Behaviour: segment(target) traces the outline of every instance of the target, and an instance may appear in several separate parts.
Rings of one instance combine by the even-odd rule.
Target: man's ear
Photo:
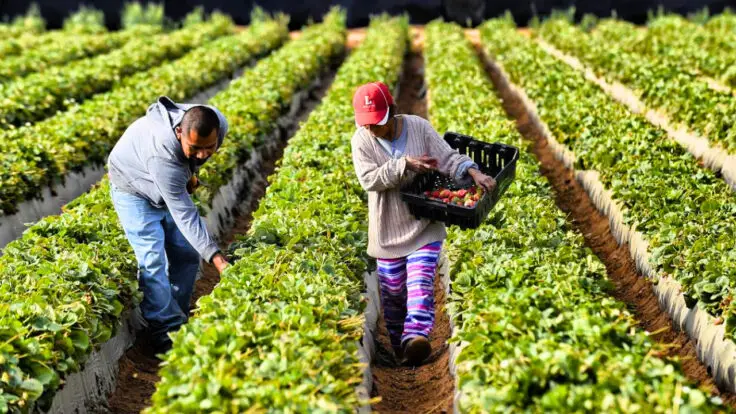
[[[181,126],[176,126],[175,129],[175,134],[178,140],[181,141],[182,134],[182,130]]]

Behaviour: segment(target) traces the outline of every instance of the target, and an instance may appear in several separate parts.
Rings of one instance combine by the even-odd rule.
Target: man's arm
[[[182,173],[181,169],[169,160],[157,157],[151,157],[148,161],[148,168],[155,185],[160,193],[178,228],[186,239],[201,256],[205,260],[216,265],[220,271],[228,264],[219,252],[219,248],[209,233],[195,205],[187,192],[186,186],[188,181],[186,175]]]

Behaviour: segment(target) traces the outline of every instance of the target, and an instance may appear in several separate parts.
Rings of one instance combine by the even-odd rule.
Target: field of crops
[[[366,28],[346,28],[346,11],[332,8],[322,19],[290,33],[288,16],[254,11],[249,26],[237,26],[229,16],[195,10],[180,22],[165,20],[161,6],[132,3],[125,8],[121,30],[107,30],[102,13],[86,7],[66,19],[63,28],[48,30],[37,9],[0,27],[0,412],[144,412],[148,413],[251,412],[561,412],[726,412],[736,408],[736,99],[736,14],[690,17],[660,13],[641,26],[613,18],[576,20],[563,11],[521,28],[508,16],[492,19],[473,29],[441,21],[413,27],[405,16],[374,16]],[[376,261],[368,256],[368,197],[355,176],[350,145],[355,128],[351,98],[358,86],[379,79],[395,92],[401,112],[426,117],[440,134],[451,131],[519,148],[515,180],[478,228],[449,227],[437,276],[439,314],[431,357],[422,367],[406,368],[386,362],[376,286]],[[113,207],[104,162],[120,136],[158,97],[217,106],[228,119],[229,131],[223,145],[199,173],[204,184],[192,197],[232,264],[221,276],[203,262],[189,321],[172,335],[173,348],[158,358],[140,357],[137,262]]]

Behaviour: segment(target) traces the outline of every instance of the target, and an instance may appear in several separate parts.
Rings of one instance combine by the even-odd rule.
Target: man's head
[[[203,106],[195,106],[186,111],[180,124],[175,129],[177,138],[181,143],[183,151],[186,157],[194,159],[201,164],[206,160],[216,151],[218,142],[218,133],[220,126],[219,118],[215,112],[210,108]]]

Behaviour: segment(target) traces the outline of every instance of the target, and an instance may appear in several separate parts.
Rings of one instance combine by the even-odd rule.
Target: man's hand
[[[484,174],[478,170],[474,168],[469,168],[468,173],[473,179],[476,185],[483,188],[489,192],[496,188],[497,183],[494,178]]]
[[[221,253],[217,253],[212,259],[212,263],[216,268],[219,274],[223,274],[221,273],[230,265],[225,258]]]
[[[196,175],[192,175],[192,176],[187,183],[187,191],[190,195],[191,194],[199,187],[200,183],[198,178]]]
[[[427,155],[415,158],[407,156],[406,158],[407,168],[412,171],[419,173],[423,173],[437,169],[438,162],[436,158],[431,157]]]

